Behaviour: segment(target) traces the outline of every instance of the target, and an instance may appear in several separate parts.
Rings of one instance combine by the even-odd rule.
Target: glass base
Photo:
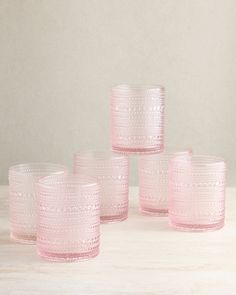
[[[125,214],[112,216],[101,216],[100,219],[101,223],[111,223],[120,222],[126,220],[128,218],[128,214],[126,212]]]
[[[112,151],[113,151],[117,153],[132,154],[152,154],[159,153],[163,152],[164,148],[163,144],[162,146],[155,147],[149,148],[132,148],[118,147],[112,146]]]
[[[12,240],[19,243],[26,244],[36,244],[36,236],[34,235],[19,234],[11,233],[10,237],[11,239]]]
[[[48,261],[57,262],[73,262],[87,260],[96,257],[99,253],[99,248],[97,248],[92,251],[84,253],[69,253],[71,254],[65,253],[54,253],[38,250],[37,251],[38,255],[43,259]]]
[[[174,229],[181,231],[196,232],[213,231],[221,229],[224,225],[224,220],[220,222],[215,224],[188,224],[176,223],[172,221],[169,222],[170,227],[171,227]]]
[[[168,216],[168,209],[155,209],[140,207],[140,209],[139,209],[142,214],[146,215],[155,216],[160,216],[158,217],[164,216]]]

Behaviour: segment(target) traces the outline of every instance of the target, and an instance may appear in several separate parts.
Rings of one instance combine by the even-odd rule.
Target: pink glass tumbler
[[[120,155],[108,152],[79,152],[74,155],[74,173],[81,175],[88,175],[96,178],[100,185],[101,193],[101,222],[105,223],[110,222],[121,221],[126,219],[128,215],[128,157],[124,155]]]
[[[53,173],[58,175],[66,173],[66,167],[57,164],[47,163],[30,163],[28,164],[21,164],[13,166],[9,169],[9,183],[10,222],[10,226],[11,238],[19,242],[24,243],[30,244],[35,243],[36,239],[36,190],[35,185],[40,178],[44,177]]]
[[[99,191],[99,187],[95,180],[83,177],[84,178],[73,175],[68,175],[64,177],[56,177],[53,175],[42,179],[38,182],[37,197],[38,195],[37,207],[38,211],[37,228],[37,251],[39,256],[46,260],[62,262],[69,262],[88,259],[97,256],[99,252],[100,230],[100,214]]]
[[[168,213],[168,206],[167,202],[168,198],[168,168],[169,162],[174,156],[179,155],[190,155],[191,151],[189,150],[179,152],[163,152],[158,154],[146,155],[140,155],[138,164],[139,178],[139,203],[140,211],[145,214],[159,216],[166,216]]]
[[[191,231],[207,231],[220,229],[224,225],[225,203],[225,176],[226,166],[223,159],[211,156],[196,156],[188,157],[178,156],[170,160],[169,193],[169,216],[170,226],[178,230]]]
[[[161,86],[151,85],[153,86],[141,86],[119,85],[112,88],[110,95],[110,125],[112,150],[116,152],[127,153],[158,153],[163,151],[164,123],[164,88]]]

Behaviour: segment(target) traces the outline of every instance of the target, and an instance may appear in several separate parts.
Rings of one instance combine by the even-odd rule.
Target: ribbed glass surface
[[[128,215],[128,158],[127,156],[106,152],[81,152],[74,155],[74,173],[81,175],[86,175],[90,176],[95,177],[100,185],[101,191],[101,222],[109,222],[120,221],[126,219]]]
[[[171,226],[177,229],[191,231],[199,231],[219,229],[224,225],[225,199],[225,171],[226,169],[225,162],[220,158],[209,156],[193,156],[191,157],[175,157],[170,161],[169,192],[169,217]]]
[[[35,185],[37,181],[41,178],[54,173],[58,174],[62,174],[66,173],[66,167],[59,165],[51,163],[30,163],[28,164],[21,164],[14,166],[9,169],[9,183],[10,201],[10,218],[11,238],[20,242],[25,243],[35,243],[36,237],[36,192]]]
[[[84,259],[88,259],[96,256],[99,251],[100,229],[100,210],[99,187],[95,180],[85,177],[80,177],[73,175],[65,176],[51,176],[41,179],[37,186],[38,201],[37,205],[38,213],[37,238],[37,250],[39,255],[46,260],[57,261],[66,261],[66,262]]]
[[[164,87],[154,85],[146,86],[119,85],[112,88],[110,95],[110,124],[112,149],[117,152],[136,153],[150,153],[163,151],[164,125]]]
[[[160,216],[167,215],[168,211],[168,206],[167,202],[168,194],[168,168],[169,162],[174,156],[179,155],[190,155],[191,151],[189,150],[179,152],[163,152],[158,154],[146,155],[141,155],[139,158],[138,170],[139,172],[139,203],[140,209],[143,213],[147,214]]]

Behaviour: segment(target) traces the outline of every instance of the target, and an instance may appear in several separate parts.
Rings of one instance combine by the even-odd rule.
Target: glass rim
[[[164,103],[164,93],[165,89],[163,86],[156,84],[149,84],[144,85],[132,84],[118,84],[120,85],[113,86],[110,91],[110,94],[111,98],[116,100],[123,99],[138,100],[143,99],[148,100],[146,99],[153,100],[155,97],[159,102],[160,103]]]
[[[38,186],[45,188],[52,189],[53,189],[59,185],[59,189],[62,186],[83,188],[90,187],[95,187],[99,188],[99,185],[96,179],[96,178],[85,175],[71,174],[66,174],[64,175],[65,177],[61,179],[58,179],[55,174],[51,174],[38,180]]]
[[[216,156],[212,155],[207,155],[199,154],[201,155],[190,154],[190,157],[185,157],[181,155],[177,155],[171,159],[171,163],[176,162],[180,163],[188,161],[189,162],[191,161],[195,167],[200,167],[207,166],[212,167],[210,166],[226,165],[226,163],[223,157]]]
[[[103,151],[90,150],[86,151],[79,151],[74,153],[74,158],[75,160],[79,158],[84,159],[94,159],[103,161],[110,160],[108,161],[119,160],[128,160],[128,156],[124,154],[119,154],[112,151]]]
[[[136,91],[143,91],[160,90],[164,90],[164,86],[163,86],[159,84],[130,84],[122,83],[124,84],[120,84],[112,86],[111,91],[125,91],[123,92],[135,90]]]
[[[57,173],[64,172],[68,170],[67,167],[61,164],[54,163],[48,162],[31,162],[27,163],[23,163],[14,165],[9,168],[9,174],[12,173],[23,175],[26,175],[33,174],[40,171],[46,171],[51,169],[49,168],[58,168],[57,171],[56,171],[52,173]]]
[[[177,156],[192,155],[192,148],[188,148],[179,150],[171,149],[163,150],[162,152],[158,153],[153,153],[145,155],[140,155],[140,159],[145,160],[151,160],[151,161],[157,156],[165,158],[173,157]]]

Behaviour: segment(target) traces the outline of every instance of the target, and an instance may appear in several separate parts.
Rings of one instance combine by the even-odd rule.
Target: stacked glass
[[[164,87],[155,85],[145,86],[140,86],[124,85],[126,84],[116,86],[111,89],[110,98],[111,145],[113,151],[124,153],[157,153],[163,151],[164,145],[163,146],[164,130]]]
[[[34,243],[37,239],[37,250],[40,257],[52,261],[74,261],[92,258],[98,255],[100,240],[100,222],[105,223],[125,220],[128,216],[128,189],[129,163],[127,154],[139,154],[139,197],[140,211],[145,214],[161,216],[168,215],[170,226],[178,230],[191,231],[206,231],[219,229],[224,226],[225,208],[225,176],[226,166],[223,159],[211,156],[193,156],[191,150],[168,152],[164,151],[164,87],[155,85],[146,86],[125,84],[112,87],[110,94],[110,116],[111,148],[114,152],[79,152],[74,155],[74,175],[69,174],[67,168],[61,165],[46,163],[34,163],[17,165],[9,168],[11,238],[22,243]]]

